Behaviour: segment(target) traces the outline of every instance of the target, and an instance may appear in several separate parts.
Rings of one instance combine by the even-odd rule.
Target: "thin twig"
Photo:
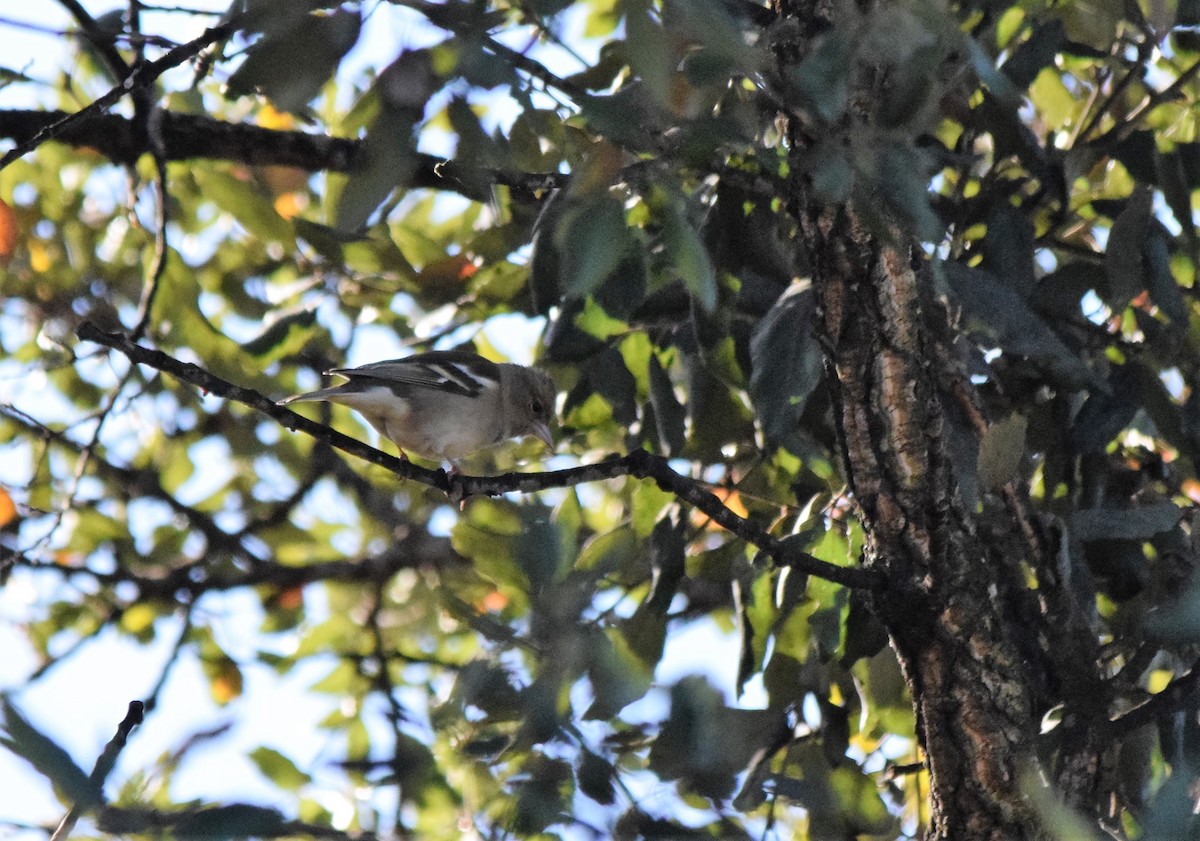
[[[167,264],[169,253],[167,241],[167,228],[169,220],[169,208],[167,182],[167,160],[161,132],[163,110],[156,105],[151,104],[146,126],[147,138],[151,147],[155,168],[154,189],[155,211],[155,231],[154,254],[143,288],[136,323],[130,334],[134,341],[140,340],[145,334],[151,320],[152,310]]]
[[[131,68],[114,45],[112,33],[101,30],[96,21],[78,0],[59,0],[60,4],[70,13],[82,31],[84,36],[93,46],[101,56],[108,68],[114,80],[121,80],[129,75]]]
[[[109,741],[96,762],[89,778],[99,791],[115,765],[117,759],[127,743],[128,736],[135,727],[142,723],[144,714],[144,706],[141,700],[130,701],[125,718],[121,721],[113,738]],[[80,815],[79,806],[72,806],[50,838],[50,841],[64,841],[72,831]]]
[[[73,126],[99,115],[126,95],[153,82],[164,73],[194,57],[210,44],[229,35],[232,31],[229,26],[216,26],[208,29],[198,38],[170,50],[157,60],[144,64],[130,72],[120,83],[79,111],[71,113],[43,128],[26,141],[18,144],[0,159],[0,171],[46,141],[52,139]]]

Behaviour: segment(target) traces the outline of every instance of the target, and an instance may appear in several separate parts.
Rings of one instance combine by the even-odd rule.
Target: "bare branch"
[[[144,707],[142,700],[134,700],[129,703],[127,714],[118,726],[116,733],[108,743],[96,762],[89,778],[99,791],[115,764],[120,753],[124,749],[131,731],[143,721]],[[68,838],[77,821],[81,811],[78,806],[72,806],[49,840],[59,841]]]

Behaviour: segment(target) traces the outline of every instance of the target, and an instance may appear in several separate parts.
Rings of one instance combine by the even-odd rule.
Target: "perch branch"
[[[97,343],[123,354],[136,364],[146,365],[211,394],[246,405],[270,417],[292,431],[299,430],[338,449],[383,468],[404,479],[415,481],[439,490],[454,500],[476,495],[495,496],[513,492],[527,493],[627,476],[652,480],[660,487],[709,517],[724,529],[764,551],[776,563],[850,587],[876,588],[882,584],[880,575],[869,569],[840,566],[821,560],[762,530],[758,525],[730,510],[713,494],[693,480],[674,471],[666,458],[639,449],[595,464],[538,473],[510,473],[497,476],[448,475],[443,469],[431,470],[401,460],[284,408],[256,391],[230,383],[191,363],[182,362],[160,351],[139,345],[123,333],[107,333],[86,320],[76,331],[80,339]]]

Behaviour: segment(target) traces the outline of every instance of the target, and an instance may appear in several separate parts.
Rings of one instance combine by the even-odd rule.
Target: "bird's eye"
[[[531,410],[535,416],[543,414],[545,409],[544,404],[540,400],[535,398],[531,404]]]

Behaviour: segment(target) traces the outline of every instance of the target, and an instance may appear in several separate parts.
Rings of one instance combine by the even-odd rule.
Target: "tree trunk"
[[[874,599],[874,608],[887,629],[911,691],[931,789],[930,839],[1034,839],[1042,834],[1024,787],[1038,784],[1036,746],[1042,702],[1038,692],[1045,674],[1020,561],[1040,570],[1045,552],[1011,485],[1001,499],[989,497],[981,514],[964,505],[944,435],[949,410],[971,419],[978,435],[987,428],[968,381],[950,353],[945,313],[934,301],[915,241],[900,230],[866,224],[852,203],[836,208],[814,197],[806,177],[793,176],[789,205],[798,220],[819,303],[817,329],[826,348],[826,364],[846,476],[867,535],[865,563],[884,571],[888,584]],[[778,1],[777,11],[795,22],[792,41],[777,47],[783,61],[794,61],[828,24],[826,3]],[[786,127],[794,173],[802,173],[807,144],[801,120],[791,119]],[[872,206],[872,221],[885,215]]]

